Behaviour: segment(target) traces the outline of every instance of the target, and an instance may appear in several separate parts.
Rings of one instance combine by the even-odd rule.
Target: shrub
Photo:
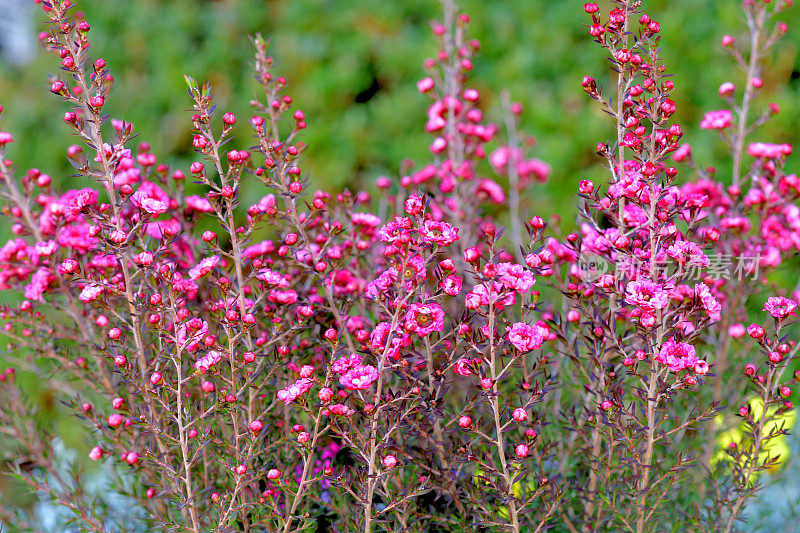
[[[76,413],[92,439],[90,455],[114,476],[113,491],[125,496],[149,529],[201,531],[388,530],[618,530],[691,529],[731,531],[760,484],[760,474],[785,462],[785,436],[795,417],[787,371],[798,349],[790,334],[798,298],[770,279],[800,246],[799,180],[783,170],[791,145],[754,142],[752,131],[779,110],[772,104],[756,119],[763,57],[787,28],[773,19],[792,2],[744,1],[749,32],[742,51],[728,35],[722,40],[744,71],[741,91],[728,81],[718,90],[727,108],[709,112],[699,127],[717,130],[730,149],[734,174],[721,182],[695,162],[675,123],[674,83],[660,57],[660,26],[634,0],[617,0],[608,14],[587,2],[588,31],[607,56],[614,75],[606,87],[586,75],[580,86],[610,117],[616,140],[596,145],[609,177],[579,182],[579,233],[561,234],[555,214],[523,220],[524,195],[550,176],[550,166],[528,154],[530,144],[518,125],[521,106],[504,94],[504,127],[484,121],[480,93],[467,84],[479,44],[465,35],[470,19],[445,0],[443,22],[432,25],[441,47],[417,85],[428,106],[431,163],[376,182],[378,193],[309,191],[303,168],[305,114],[296,108],[261,36],[254,36],[254,75],[261,88],[249,121],[251,149],[231,148],[240,118],[216,112],[211,87],[187,77],[197,160],[186,169],[170,169],[142,142],[135,146],[133,125],[102,114],[114,80],[103,58],[89,59],[89,23],[70,14],[70,0],[41,2],[51,27],[39,40],[61,60],[62,75],[51,80],[51,91],[70,106],[63,120],[82,143],[67,154],[86,187],[61,193],[51,178],[35,168],[22,174],[6,156],[13,135],[0,132],[2,190],[15,236],[0,251],[0,287],[22,293],[19,303],[1,310],[10,347],[2,386],[5,465],[23,481],[72,513],[82,529],[104,531],[114,504],[87,491],[78,466],[64,459],[17,386],[15,368],[47,381],[53,392]],[[2,515],[17,526],[36,519],[10,504]],[[246,187],[262,187],[265,194],[255,205],[238,205]]]

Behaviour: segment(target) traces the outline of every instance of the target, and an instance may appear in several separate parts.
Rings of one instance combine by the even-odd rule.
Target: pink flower
[[[522,294],[528,291],[535,283],[535,279],[532,273],[521,265],[506,262],[497,264],[498,279],[506,289],[515,291]]]
[[[441,332],[444,328],[444,312],[438,304],[433,303],[431,304],[411,304],[406,312],[404,325],[406,330],[412,333],[416,333],[421,336],[426,336],[435,331]]]
[[[221,353],[215,350],[210,350],[207,355],[199,359],[194,363],[194,367],[201,373],[206,373],[209,369],[215,365],[220,361],[222,357]]]
[[[451,274],[442,280],[439,285],[447,295],[452,296],[457,296],[460,292],[462,288],[463,282],[462,278],[453,274]]]
[[[732,120],[732,114],[730,110],[720,110],[718,111],[711,111],[706,114],[700,125],[701,129],[711,129],[722,130],[731,126]]]
[[[159,215],[163,213],[168,209],[169,201],[168,195],[157,185],[151,182],[143,182],[139,188],[131,197],[131,202],[137,207],[151,214]]]
[[[323,414],[334,414],[340,416],[350,417],[355,411],[343,404],[339,403],[330,406],[327,413],[323,412]]]
[[[293,304],[297,302],[298,298],[297,292],[293,290],[274,290],[269,293],[267,299],[272,302],[284,305],[289,305]]]
[[[788,144],[755,143],[751,143],[747,150],[749,155],[756,158],[779,159],[785,156],[791,155],[792,151],[792,146]]]
[[[148,266],[152,264],[154,259],[153,254],[150,252],[145,251],[140,253],[133,256],[133,260],[135,264],[142,266]]]
[[[256,278],[264,282],[265,284],[274,286],[280,288],[285,288],[289,287],[289,282],[280,273],[273,271],[269,269],[262,269],[256,273]]]
[[[79,295],[79,299],[84,303],[88,303],[95,300],[102,294],[104,290],[102,286],[95,284],[90,284],[85,286]]]
[[[214,211],[214,210],[208,199],[197,195],[188,196],[185,200],[187,209],[188,212],[196,211],[206,213],[210,213]]]
[[[719,320],[722,306],[713,296],[708,286],[703,283],[695,284],[695,295],[700,304],[706,312],[709,318],[713,320]]]
[[[26,286],[24,294],[26,298],[30,300],[41,301],[44,293],[48,288],[50,283],[51,273],[50,269],[46,267],[40,267],[31,278],[30,283]]]
[[[251,259],[273,253],[276,249],[274,242],[270,240],[266,240],[256,244],[250,246],[244,250],[243,255],[245,257]]]
[[[77,215],[87,207],[96,203],[98,196],[97,191],[87,188],[76,191],[65,208],[65,215],[69,217],[73,217]]]
[[[503,188],[497,183],[489,179],[482,179],[475,191],[476,196],[480,197],[484,197],[493,203],[498,204],[502,204],[506,201],[506,196]]]
[[[338,374],[343,374],[352,368],[357,366],[361,364],[363,358],[359,355],[354,353],[347,356],[338,359],[333,363],[332,367],[332,371]]]
[[[744,336],[746,332],[746,329],[743,324],[739,323],[734,323],[729,327],[728,334],[733,338],[740,338]]]
[[[674,341],[674,339],[670,339],[663,344],[661,349],[655,357],[656,361],[669,367],[671,371],[678,372],[687,368],[693,369],[699,360],[696,355],[696,351],[693,345]]]
[[[733,83],[729,82],[724,82],[719,86],[718,93],[720,97],[725,97],[732,96],[736,89],[736,87]]]
[[[340,377],[339,382],[344,387],[349,390],[360,390],[368,388],[372,383],[378,379],[379,374],[376,368],[371,365],[359,365],[352,368]]]
[[[380,322],[373,330],[370,336],[370,344],[373,351],[377,354],[382,354],[386,348],[387,339],[389,338],[391,327],[388,322]],[[387,352],[388,356],[393,359],[397,359],[402,348],[408,346],[411,342],[410,336],[404,331],[398,328],[392,333],[391,347]]]
[[[710,260],[695,242],[689,241],[678,241],[667,248],[666,253],[680,264],[687,266],[697,266],[708,267],[710,264]]]
[[[155,239],[162,239],[164,236],[177,235],[182,229],[180,222],[174,218],[147,223],[145,226],[145,231],[147,235]]]
[[[311,388],[313,381],[306,378],[301,378],[291,385],[277,392],[277,398],[286,404],[290,403],[304,394]]]
[[[193,319],[192,320],[192,326],[199,326],[190,328],[189,323],[185,322],[182,323],[176,327],[175,334],[177,344],[183,347],[190,352],[194,351],[208,332],[208,322],[199,319]],[[198,322],[193,322],[195,320]]]
[[[37,242],[35,245],[35,249],[38,254],[42,256],[48,257],[52,255],[56,252],[58,248],[58,244],[53,240],[49,240],[44,242]]]
[[[427,220],[420,229],[419,232],[423,242],[444,246],[448,246],[458,239],[458,231],[460,230],[445,222],[440,222],[432,220]]]
[[[411,220],[405,217],[395,217],[395,219],[382,227],[379,231],[379,236],[382,241],[388,243],[394,243],[401,239],[410,238],[410,232],[412,225]]]
[[[453,369],[454,373],[463,376],[468,376],[472,374],[471,365],[472,367],[472,361],[468,359],[463,358],[460,359],[454,364]]]
[[[199,264],[192,268],[189,272],[189,278],[192,280],[196,280],[206,275],[212,271],[219,264],[220,260],[218,256],[213,256],[208,258],[203,259]]]
[[[532,326],[522,322],[516,322],[507,331],[507,335],[510,342],[521,352],[526,352],[540,348],[542,344],[549,337],[549,329],[545,323],[540,321]]]
[[[793,314],[794,309],[797,307],[797,303],[790,299],[783,297],[769,297],[764,306],[764,310],[770,313],[774,318],[784,318]]]
[[[626,301],[631,304],[636,305],[645,310],[662,309],[667,305],[669,298],[668,293],[663,290],[662,286],[650,280],[641,280],[639,281],[632,281],[627,284],[626,291]]]

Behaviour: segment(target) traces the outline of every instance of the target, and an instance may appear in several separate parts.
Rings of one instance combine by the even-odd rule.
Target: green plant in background
[[[247,72],[249,44],[246,36],[259,31],[273,40],[272,52],[291,79],[295,101],[306,111],[310,127],[307,136],[310,177],[331,189],[370,187],[375,176],[398,173],[404,157],[424,161],[428,154],[426,136],[422,129],[426,101],[416,93],[414,83],[421,76],[420,59],[429,53],[432,42],[426,23],[438,15],[437,3],[423,0],[334,2],[318,0],[280,0],[266,3],[254,0],[190,1],[127,0],[114,2],[87,0],[79,6],[96,25],[94,46],[102,50],[117,77],[125,80],[108,106],[110,115],[130,121],[148,142],[174,158],[167,163],[187,165],[191,155],[190,130],[182,100],[184,72],[212,83],[220,106],[241,114],[257,89]],[[601,172],[592,145],[605,134],[602,115],[576,90],[584,73],[598,72],[596,52],[585,38],[584,22],[574,17],[581,3],[538,0],[478,1],[463,1],[465,11],[479,14],[470,30],[482,43],[472,82],[487,98],[481,103],[490,118],[500,121],[500,102],[486,89],[504,87],[523,105],[522,127],[537,136],[539,154],[545,154],[555,179],[538,192],[535,206],[553,206],[552,212],[571,212],[571,194],[578,180]],[[674,66],[679,106],[676,122],[696,126],[706,111],[720,107],[717,95],[710,90],[731,74],[722,47],[706,44],[719,42],[724,27],[739,27],[739,12],[716,0],[654,0],[647,6],[661,14],[665,60]],[[6,106],[5,126],[27,141],[14,147],[13,156],[20,165],[48,165],[41,170],[63,178],[74,173],[65,156],[69,138],[49,135],[55,123],[52,102],[39,97],[46,75],[54,70],[41,53],[30,66],[0,65],[0,101]],[[786,14],[791,33],[772,58],[764,91],[783,111],[765,127],[764,136],[790,142],[798,136],[793,118],[800,110],[800,92],[797,33],[800,17],[795,9]],[[726,152],[723,144],[709,136],[688,136],[700,164]],[[730,168],[718,168],[717,174],[726,176]]]

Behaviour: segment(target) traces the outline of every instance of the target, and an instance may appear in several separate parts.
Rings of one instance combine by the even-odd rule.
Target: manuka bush
[[[114,81],[104,59],[90,57],[90,27],[67,0],[41,1],[49,26],[39,41],[61,60],[61,74],[48,82],[65,106],[64,123],[78,142],[67,153],[85,187],[66,191],[40,169],[20,170],[11,159],[13,136],[0,132],[2,192],[14,237],[0,249],[0,287],[20,296],[2,311],[10,366],[0,384],[5,470],[67,511],[81,530],[126,529],[110,519],[109,502],[90,496],[80,469],[63,458],[16,383],[16,370],[41,378],[77,416],[90,439],[89,458],[100,463],[148,529],[160,531],[453,531],[736,530],[749,499],[760,490],[764,470],[777,470],[787,458],[786,433],[794,421],[790,365],[797,352],[792,325],[799,295],[783,285],[800,245],[800,180],[783,168],[792,146],[758,140],[755,128],[780,110],[759,100],[763,59],[787,28],[776,18],[792,1],[744,0],[747,34],[721,39],[743,72],[718,88],[725,107],[709,111],[699,128],[716,130],[730,149],[734,175],[720,177],[693,160],[681,126],[673,122],[675,81],[660,59],[660,25],[636,0],[615,0],[610,11],[585,3],[586,27],[612,68],[579,84],[611,119],[610,139],[596,146],[608,175],[580,181],[576,197],[579,232],[563,234],[553,213],[524,214],[525,198],[550,176],[550,166],[527,153],[532,144],[518,126],[522,107],[505,96],[502,126],[485,121],[481,95],[467,83],[480,44],[466,36],[469,19],[444,0],[444,21],[432,26],[441,47],[425,64],[418,92],[430,101],[425,129],[431,134],[431,161],[377,182],[377,194],[311,191],[303,167],[305,115],[292,101],[261,36],[255,36],[253,70],[260,89],[250,119],[216,112],[211,88],[187,77],[197,160],[185,169],[171,168],[136,136],[133,125],[103,114]],[[36,529],[36,516],[8,502],[1,515],[13,528]],[[245,190],[261,190],[259,202],[241,206]]]

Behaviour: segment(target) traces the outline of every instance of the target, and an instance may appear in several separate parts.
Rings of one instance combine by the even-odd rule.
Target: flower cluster
[[[747,141],[757,124],[780,111],[772,104],[753,121],[764,53],[787,29],[770,21],[792,2],[744,2],[753,55],[745,60],[732,37],[722,41],[744,68],[745,92],[726,81],[717,89],[728,108],[707,113],[698,128],[715,130],[731,148],[732,177],[723,183],[695,162],[676,117],[675,86],[661,57],[661,26],[633,0],[614,0],[608,13],[592,2],[584,4],[588,32],[613,66],[612,84],[585,77],[580,87],[610,117],[616,139],[595,148],[610,176],[579,181],[578,230],[561,230],[557,216],[522,217],[525,190],[547,180],[552,169],[519,145],[522,105],[502,97],[503,126],[486,121],[484,96],[468,84],[479,42],[465,38],[470,20],[446,0],[444,21],[432,26],[439,48],[416,87],[429,102],[425,130],[431,134],[430,160],[376,181],[376,192],[312,191],[304,168],[306,116],[293,99],[261,36],[253,37],[256,93],[249,118],[217,112],[211,88],[187,76],[194,160],[181,170],[136,137],[133,125],[103,114],[114,80],[103,58],[89,58],[91,27],[67,0],[40,3],[50,24],[39,40],[60,62],[63,74],[50,80],[50,89],[67,107],[63,122],[79,142],[67,154],[87,186],[66,191],[37,168],[21,173],[10,157],[14,137],[0,131],[0,188],[13,237],[0,248],[0,288],[21,296],[0,311],[10,348],[8,359],[52,388],[80,419],[89,441],[86,454],[125,480],[116,487],[156,529],[294,531],[333,521],[334,530],[475,529],[542,530],[563,522],[569,530],[646,530],[655,516],[690,529],[730,529],[757,486],[756,475],[779,464],[770,442],[780,442],[793,409],[791,383],[783,374],[800,349],[791,337],[800,295],[751,278],[740,283],[717,275],[715,257],[752,257],[745,270],[768,277],[800,249],[800,179],[785,171],[791,145]],[[88,530],[103,530],[104,512],[80,488],[80,470],[57,462],[47,430],[32,422],[36,408],[21,400],[13,368],[0,374],[1,423],[17,439],[15,464],[34,465],[18,477],[72,511]],[[715,444],[739,426],[746,434],[716,451]],[[686,493],[705,494],[714,505],[696,506]],[[769,320],[747,320],[755,301]],[[25,514],[0,506],[4,518]]]

